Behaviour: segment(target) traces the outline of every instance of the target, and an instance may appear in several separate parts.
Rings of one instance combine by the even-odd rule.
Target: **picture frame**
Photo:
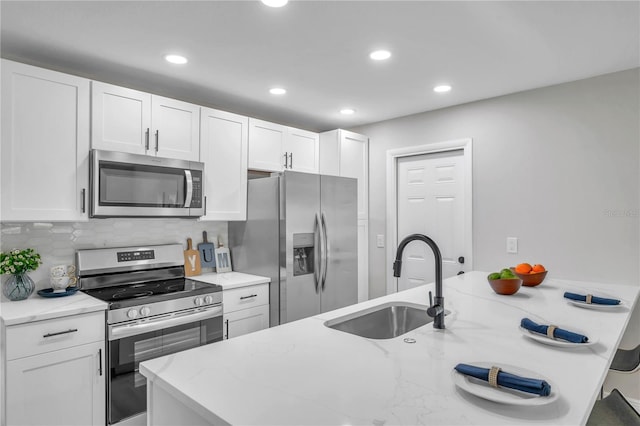
[[[232,271],[232,267],[230,255],[229,248],[225,247],[218,247],[220,248],[215,248],[215,252],[216,272],[220,273],[224,272],[228,272]]]

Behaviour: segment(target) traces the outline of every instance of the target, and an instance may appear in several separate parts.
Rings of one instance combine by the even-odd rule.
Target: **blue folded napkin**
[[[564,340],[569,342],[578,343],[587,343],[589,339],[584,335],[559,328],[553,329],[553,337]],[[540,325],[527,318],[522,318],[520,326],[530,331],[544,335],[547,335],[548,325]]]
[[[620,304],[620,300],[616,299],[607,298],[592,296],[591,304],[614,305]],[[586,295],[583,295],[569,292],[565,292],[563,297],[573,300],[585,302],[586,300]]]
[[[547,382],[543,380],[523,377],[509,373],[504,371],[500,371],[497,376],[497,382],[498,386],[514,389],[529,393],[537,394],[541,396],[549,396],[551,392],[551,386]],[[455,366],[455,370],[462,374],[474,377],[488,382],[488,378],[490,369],[461,363]]]

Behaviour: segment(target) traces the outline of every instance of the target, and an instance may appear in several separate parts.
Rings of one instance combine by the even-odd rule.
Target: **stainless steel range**
[[[138,372],[139,362],[222,340],[223,336],[222,303],[222,287],[185,278],[183,263],[183,247],[179,244],[83,250],[77,251],[76,258],[80,289],[87,294],[107,302],[109,306],[106,317],[107,353],[108,372],[107,377],[107,424],[146,424],[146,379]]]

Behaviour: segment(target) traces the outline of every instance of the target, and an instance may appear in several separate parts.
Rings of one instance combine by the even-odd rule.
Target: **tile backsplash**
[[[43,263],[37,270],[29,273],[36,284],[36,290],[50,287],[48,272],[51,266],[62,264],[75,264],[75,252],[80,249],[144,245],[180,243],[186,248],[186,238],[192,238],[194,249],[202,240],[202,232],[207,231],[209,241],[215,243],[219,241],[226,246],[228,241],[227,222],[205,222],[192,219],[119,218],[117,219],[92,219],[86,222],[26,223],[9,223],[1,222],[0,251],[15,249],[34,248],[41,256]],[[3,283],[8,276],[2,276]]]

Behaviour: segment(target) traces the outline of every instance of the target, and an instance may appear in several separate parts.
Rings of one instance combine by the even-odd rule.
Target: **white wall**
[[[386,195],[384,190],[386,183],[386,150],[469,137],[473,139],[473,210],[474,270],[492,271],[524,261],[544,264],[550,272],[548,277],[640,285],[640,69],[630,70],[400,118],[352,129],[370,137],[370,181],[369,256],[370,296],[375,297],[385,294],[386,269],[392,265],[385,257],[386,249],[375,247],[376,235],[386,233]],[[629,348],[640,343],[640,306],[634,314],[622,345]],[[506,236],[519,237],[519,253],[515,255],[506,253]],[[640,399],[640,381],[635,374],[630,386],[624,387],[632,398]]]

